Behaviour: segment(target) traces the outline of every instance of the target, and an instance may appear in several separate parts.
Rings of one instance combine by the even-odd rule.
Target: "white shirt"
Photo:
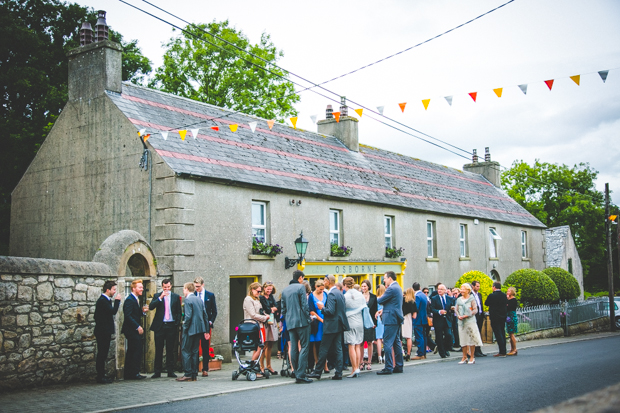
[[[478,309],[478,313],[480,313],[482,312],[482,308],[479,296],[477,293],[474,293],[475,298],[477,303]]]

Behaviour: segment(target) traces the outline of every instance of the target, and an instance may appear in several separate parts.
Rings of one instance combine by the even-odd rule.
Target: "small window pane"
[[[265,223],[264,204],[253,203],[252,206],[252,225],[265,225]]]
[[[432,224],[431,222],[427,222],[427,238],[432,238],[433,234],[432,233]]]

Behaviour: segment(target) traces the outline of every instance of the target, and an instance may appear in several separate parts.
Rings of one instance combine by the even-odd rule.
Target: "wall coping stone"
[[[0,256],[0,274],[40,275],[82,276],[102,277],[109,278],[116,277],[116,275],[107,264],[92,262],[60,260],[24,257]]]

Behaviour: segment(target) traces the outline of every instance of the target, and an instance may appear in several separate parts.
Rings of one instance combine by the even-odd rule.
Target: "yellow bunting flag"
[[[471,92],[473,93],[469,93],[470,97],[475,101],[473,102],[476,102],[477,96],[477,92]]]
[[[354,110],[360,117],[360,118],[362,117],[363,109],[361,108],[359,109],[354,109]]]
[[[229,127],[232,132],[236,132],[238,128],[238,124],[232,124],[230,125],[229,126]]]
[[[340,116],[340,112],[333,112],[333,116],[334,116],[337,122],[338,124],[339,122]]]
[[[615,220],[617,217],[617,215],[610,215],[609,217],[609,221],[615,221]]]
[[[219,126],[213,126],[209,128],[213,129],[211,130],[219,131]]]
[[[424,106],[425,110],[427,110],[430,102],[430,99],[426,99],[422,100],[422,102]]]
[[[293,125],[293,126],[296,130],[296,125],[298,118],[299,117],[291,117],[290,120]]]
[[[406,104],[406,102],[402,103],[399,103],[399,107],[400,107],[402,112],[404,113],[405,108]]]
[[[550,91],[551,91],[554,81],[553,79],[551,80],[544,81],[544,82],[548,87]]]
[[[275,123],[275,120],[268,120],[267,123],[270,130],[271,130]]]
[[[579,87],[580,83],[580,75],[576,75],[574,76],[570,76],[570,80],[571,78]]]
[[[182,140],[184,141],[187,133],[187,130],[179,130],[178,132]]]
[[[503,88],[495,88],[497,89],[493,89],[493,90],[499,99],[500,98],[501,98],[503,90]]]

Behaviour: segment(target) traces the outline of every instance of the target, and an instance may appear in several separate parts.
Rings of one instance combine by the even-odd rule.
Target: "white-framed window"
[[[330,234],[330,244],[336,244],[341,247],[342,238],[341,235],[341,211],[335,210],[329,210]]]
[[[436,226],[434,221],[427,221],[427,257],[432,258],[436,257],[436,239],[435,234],[436,230]]]
[[[267,223],[267,202],[252,201],[252,237],[263,242],[268,242]]]
[[[459,227],[459,235],[460,253],[460,257],[468,257],[468,242],[467,225],[465,224],[460,224]]]
[[[497,241],[502,239],[497,232],[495,228],[489,228],[489,256],[492,258],[497,258],[498,256],[498,245]]]
[[[528,257],[527,240],[527,232],[525,231],[521,231],[521,246],[522,258],[526,258]]]
[[[393,237],[394,228],[393,226],[394,222],[393,217],[389,216],[384,216],[384,231],[385,247],[388,248],[394,248],[394,235]]]

